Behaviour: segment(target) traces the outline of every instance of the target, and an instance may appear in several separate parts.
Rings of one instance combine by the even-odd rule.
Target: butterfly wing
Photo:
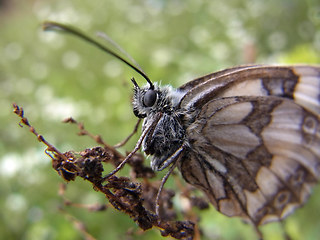
[[[184,178],[190,183],[204,190],[215,207],[224,214],[230,216],[240,216],[258,225],[271,221],[282,219],[307,200],[311,188],[317,181],[320,175],[320,122],[318,117],[292,101],[276,97],[230,97],[210,101],[203,107],[196,120],[187,130],[188,139],[191,145],[190,151],[180,163],[180,169]]]
[[[239,216],[253,223],[257,226],[270,221],[276,221],[284,218],[307,200],[312,186],[317,182],[320,175],[320,140],[319,97],[320,85],[319,68],[302,66],[294,68],[262,67],[255,67],[237,70],[239,77],[233,76],[234,72],[229,73],[212,80],[204,81],[188,91],[180,105],[192,109],[199,109],[194,120],[187,128],[187,136],[190,147],[189,151],[179,163],[181,172],[186,181],[202,189],[207,195],[217,210],[228,216]],[[190,96],[194,94],[200,94],[206,90],[201,96],[208,99],[204,102],[200,96]],[[209,95],[209,88],[213,93]],[[308,94],[310,90],[316,88]]]
[[[277,66],[247,66],[233,68],[208,75],[190,82],[178,89],[187,92],[181,101],[180,106],[187,109],[194,108],[201,108],[207,102],[211,100],[223,97],[238,96],[276,96],[291,99],[316,114],[320,114],[320,67],[314,66],[285,66],[281,67]]]
[[[226,69],[222,70],[202,76],[191,81],[190,81],[183,85],[179,87],[179,90],[184,91],[188,91],[194,88],[198,85],[203,83],[209,80],[216,79],[220,77],[225,75],[230,74],[233,72],[237,72],[240,70],[251,68],[259,67],[260,66],[261,68],[261,65],[242,65],[244,66],[239,66]]]

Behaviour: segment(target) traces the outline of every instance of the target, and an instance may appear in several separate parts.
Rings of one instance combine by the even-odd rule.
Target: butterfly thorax
[[[153,90],[149,86],[141,88],[136,86],[134,89],[133,106],[133,110],[136,116],[144,119],[142,129],[150,128],[143,142],[143,149],[145,153],[152,156],[151,163],[152,170],[162,170],[166,160],[178,150],[185,141],[185,130],[182,123],[183,111],[178,109],[180,101],[184,94],[184,92],[180,92],[170,86],[159,87],[156,83]]]

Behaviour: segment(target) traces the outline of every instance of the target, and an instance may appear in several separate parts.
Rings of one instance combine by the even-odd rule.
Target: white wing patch
[[[244,159],[249,152],[260,144],[260,139],[256,135],[251,132],[249,128],[243,125],[220,125],[214,126],[210,125],[204,131],[208,134],[207,138],[212,144],[220,149],[225,152],[231,154],[240,158]]]
[[[306,66],[304,67],[294,68],[294,72],[299,76],[299,80],[295,88],[294,93],[294,97],[297,103],[313,112],[313,113],[320,114],[320,69],[318,68],[310,67]]]
[[[223,93],[224,94],[218,97],[224,97],[243,96],[264,96],[268,95],[268,93],[264,87],[261,79],[254,79],[252,80],[239,82],[235,84],[231,88],[227,88]],[[279,91],[281,91],[282,92],[280,88]]]
[[[249,102],[245,102],[236,104],[228,105],[222,105],[220,101],[215,104],[214,103],[210,104],[211,109],[208,109],[208,112],[212,114],[212,123],[213,121],[216,125],[223,124],[236,124],[240,122],[253,110],[253,105]],[[225,102],[225,104],[230,104],[229,102]]]

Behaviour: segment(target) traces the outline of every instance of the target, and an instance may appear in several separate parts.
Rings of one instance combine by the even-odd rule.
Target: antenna
[[[43,24],[43,28],[45,31],[49,30],[62,31],[66,32],[81,38],[82,40],[86,41],[100,49],[109,54],[113,56],[130,67],[138,73],[143,77],[144,77],[149,84],[150,85],[150,89],[154,89],[154,85],[153,84],[147,75],[140,69],[119,55],[108,48],[104,46],[94,39],[87,36],[79,30],[73,27],[65,25],[60,23],[49,21],[45,21]]]
[[[141,67],[129,53],[127,52],[118,44],[109,36],[106,33],[102,32],[97,32],[97,37],[99,37],[105,40],[115,47],[120,52],[131,61],[132,65],[133,64],[140,70],[145,73]]]

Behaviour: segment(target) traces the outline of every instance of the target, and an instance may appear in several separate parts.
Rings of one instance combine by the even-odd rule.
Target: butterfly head
[[[139,118],[145,118],[148,114],[154,107],[158,101],[159,95],[159,88],[158,86],[150,85],[140,88],[134,78],[131,79],[134,85],[133,108],[133,111],[135,115]]]
[[[133,111],[136,116],[140,118],[144,118],[150,114],[148,113],[155,112],[164,112],[168,113],[173,111],[178,105],[183,94],[179,92],[175,89],[170,86],[159,86],[156,82],[152,85],[147,85],[140,88],[136,82],[134,78],[131,79],[134,85],[134,94],[132,103],[133,105]]]

